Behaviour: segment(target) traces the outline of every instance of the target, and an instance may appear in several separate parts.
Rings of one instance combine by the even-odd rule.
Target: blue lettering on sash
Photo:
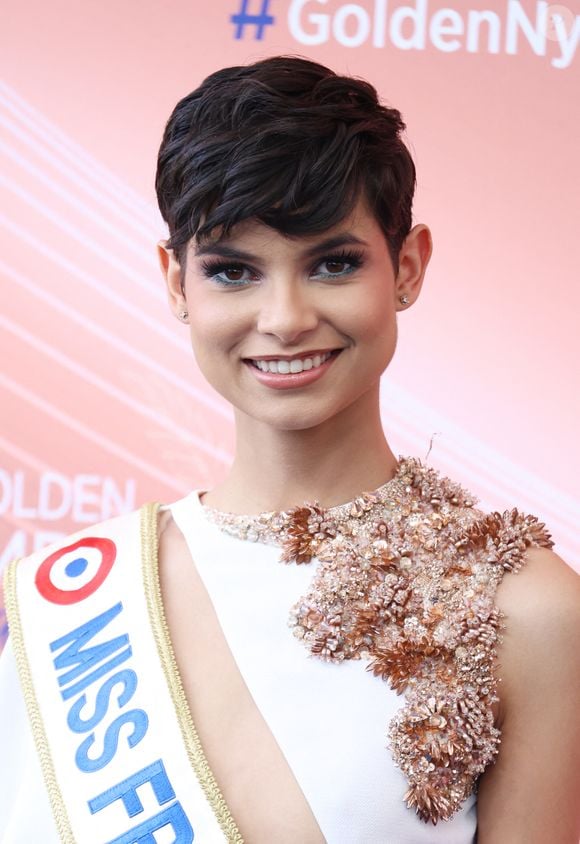
[[[126,668],[111,673],[132,656],[132,650],[127,633],[96,644],[92,640],[123,611],[123,604],[119,602],[109,609],[49,644],[54,655],[53,662],[63,701],[76,697],[67,714],[66,722],[72,734],[87,735],[76,748],[75,761],[80,771],[90,773],[104,769],[117,754],[122,733],[130,749],[136,746],[146,734],[149,723],[148,715],[143,709],[135,708],[122,712],[106,726],[102,738],[98,740],[95,730],[106,718],[113,703],[123,710],[137,690],[138,678],[134,669]],[[130,818],[145,811],[135,789],[150,782],[159,806],[169,803],[162,811],[120,836],[112,840],[107,844],[156,844],[155,831],[170,826],[175,834],[174,844],[191,844],[194,838],[193,829],[170,783],[162,761],[158,760],[87,802],[92,815],[116,800],[121,799]],[[94,705],[90,706],[84,690],[106,676],[97,690]]]
[[[134,709],[122,714],[112,721],[105,733],[103,741],[104,747],[101,755],[94,759],[89,756],[88,751],[95,741],[94,733],[82,742],[75,755],[75,761],[80,770],[86,772],[93,772],[101,769],[107,765],[115,755],[118,747],[119,732],[125,723],[133,723],[134,728],[127,738],[128,745],[131,749],[144,737],[148,726],[148,716],[142,709]]]
[[[137,686],[137,674],[131,670],[120,671],[107,679],[98,690],[93,714],[87,718],[81,717],[81,712],[87,703],[86,695],[82,691],[102,677],[108,674],[132,654],[128,635],[124,634],[104,642],[88,645],[90,641],[120,614],[124,606],[119,602],[99,615],[49,644],[51,652],[61,651],[53,659],[55,670],[69,669],[57,677],[60,687],[72,680],[78,681],[60,691],[64,701],[77,694],[81,695],[71,706],[67,718],[67,723],[72,732],[87,733],[100,724],[109,710],[111,693],[115,685],[123,683],[123,688],[116,698],[120,709],[125,706],[134,694]],[[133,748],[144,736],[148,727],[148,715],[141,709],[133,709],[120,715],[110,723],[104,734],[102,751],[95,756],[88,753],[97,740],[94,731],[79,745],[75,755],[76,766],[83,772],[92,772],[102,769],[112,760],[118,749],[120,731],[126,723],[134,726],[127,738],[128,747]]]
[[[61,687],[83,674],[129,643],[128,635],[124,634],[109,641],[90,647],[85,647],[90,640],[116,617],[122,611],[122,603],[119,602],[108,610],[60,638],[50,643],[50,649],[53,653],[68,645],[65,650],[54,658],[54,665],[57,672],[64,668],[72,666],[70,670],[58,676],[58,682]],[[98,670],[85,679],[91,682],[107,672],[106,666],[101,665]],[[81,690],[75,688],[61,691],[62,699],[67,699]],[[113,667],[131,655],[130,645],[123,653],[123,659],[117,661]],[[84,686],[88,685],[87,681]]]
[[[82,678],[75,684],[64,689],[61,693],[63,700],[67,700],[81,692],[98,679],[107,674],[129,658],[132,654],[132,650],[130,646],[117,654],[109,661],[101,665],[94,671]]]
[[[126,811],[129,817],[133,817],[145,810],[137,793],[136,789],[144,784],[149,782],[160,806],[175,798],[175,793],[169,781],[162,761],[158,760],[132,775],[89,801],[89,805],[92,815],[119,799],[123,802]]]
[[[117,800],[121,800],[129,817],[134,817],[145,810],[136,789],[149,782],[157,800],[159,807],[175,799],[175,793],[167,775],[162,761],[158,760],[150,765],[97,796],[88,802],[91,813],[95,814]],[[176,836],[173,844],[191,844],[194,839],[193,829],[179,801],[175,801],[161,812],[141,823],[128,832],[112,840],[107,844],[157,844],[153,833],[170,824]]]
[[[167,808],[153,817],[144,821],[132,830],[111,840],[108,844],[157,844],[157,840],[152,833],[170,825],[176,836],[171,844],[191,844],[194,839],[193,829],[180,803],[176,801]]]
[[[87,699],[84,693],[74,702],[69,711],[67,721],[69,727],[73,732],[82,733],[91,730],[101,722],[109,708],[111,693],[116,685],[122,684],[123,688],[117,696],[117,702],[120,709],[127,704],[135,692],[137,685],[137,676],[134,670],[125,669],[118,672],[108,679],[99,689],[96,698],[94,713],[88,717],[82,718],[82,710],[87,706]]]

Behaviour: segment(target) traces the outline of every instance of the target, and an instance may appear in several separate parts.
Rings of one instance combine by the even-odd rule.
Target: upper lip
[[[285,360],[289,361],[297,359],[302,359],[335,351],[339,351],[342,349],[332,348],[328,348],[326,349],[322,349],[307,351],[290,355],[279,354],[256,356],[249,356],[246,360],[253,360],[257,361],[261,360],[265,361],[274,360]]]

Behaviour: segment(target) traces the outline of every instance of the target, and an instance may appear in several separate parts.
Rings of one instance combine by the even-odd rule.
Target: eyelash
[[[260,275],[247,265],[240,262],[208,259],[201,262],[201,268],[204,275],[219,285],[226,287],[241,287],[249,284],[249,280],[245,279],[236,281],[217,278],[219,274],[227,270],[248,270],[254,274]],[[327,255],[318,260],[314,268],[326,263],[339,263],[350,264],[349,268],[340,273],[333,273],[319,274],[318,277],[324,279],[341,279],[350,274],[361,267],[363,263],[363,253],[350,250],[341,250],[341,251]]]

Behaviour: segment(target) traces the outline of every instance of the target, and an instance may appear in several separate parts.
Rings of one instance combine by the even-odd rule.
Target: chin
[[[327,415],[314,413],[310,414],[282,413],[277,414],[249,413],[243,410],[243,412],[261,425],[265,425],[274,430],[283,431],[296,431],[312,429],[322,424],[332,417],[334,414]]]
[[[367,407],[369,396],[377,390],[380,382],[380,374],[374,371],[361,379],[355,390],[341,389],[336,386],[326,392],[308,394],[295,391],[280,392],[272,390],[270,395],[265,394],[262,398],[249,400],[248,393],[240,390],[220,389],[223,385],[214,384],[214,388],[233,406],[234,410],[259,425],[269,426],[272,430],[287,431],[296,431],[312,429],[324,425],[345,412],[356,410],[356,406],[361,402]]]
[[[349,400],[329,406],[328,401],[324,407],[324,402],[320,400],[308,399],[304,396],[304,401],[299,402],[302,406],[270,408],[271,412],[266,412],[264,403],[260,408],[239,406],[240,410],[246,415],[262,425],[266,425],[274,430],[283,431],[297,431],[313,429],[327,423],[351,406],[356,403],[357,397],[353,397]]]
[[[294,418],[273,423],[272,427],[281,431],[294,431],[309,430],[318,427],[333,417],[322,417],[324,418],[309,419],[299,418],[301,419]]]

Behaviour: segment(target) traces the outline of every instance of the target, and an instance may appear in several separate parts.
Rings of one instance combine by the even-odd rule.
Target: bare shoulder
[[[525,612],[528,601],[547,607],[551,606],[551,600],[562,601],[578,602],[580,595],[580,575],[556,553],[548,548],[532,546],[525,552],[525,565],[516,573],[505,576],[498,590],[498,600],[505,604],[506,610]]]
[[[479,841],[483,844],[500,840],[533,844],[550,840],[565,844],[577,844],[580,833],[580,717],[578,707],[580,696],[580,576],[557,554],[547,548],[530,547],[526,553],[525,565],[516,573],[505,574],[497,592],[496,603],[504,615],[505,628],[498,651],[498,666],[500,706],[498,725],[502,732],[498,759],[480,778],[478,797]]]
[[[544,675],[547,679],[556,666],[567,666],[572,671],[576,671],[580,663],[578,659],[580,644],[580,575],[557,554],[547,548],[533,547],[527,550],[524,565],[517,573],[505,575],[497,591],[496,602],[499,609],[504,613],[506,626],[500,653],[505,675],[503,681],[508,699],[511,691],[516,691],[518,677],[533,667],[536,680],[541,682]]]
[[[519,711],[523,705],[522,696],[530,694],[530,684],[549,693],[544,700],[544,706],[559,705],[557,692],[563,693],[565,687],[579,693],[580,670],[580,575],[557,554],[547,548],[533,547],[528,549],[524,566],[517,573],[505,575],[497,591],[496,604],[505,616],[505,626],[499,651],[500,701],[500,725],[507,716],[510,706]]]
[[[177,525],[169,508],[158,511],[158,535],[160,559],[160,567],[169,552],[173,552],[179,549],[184,550],[186,546],[185,538]]]

